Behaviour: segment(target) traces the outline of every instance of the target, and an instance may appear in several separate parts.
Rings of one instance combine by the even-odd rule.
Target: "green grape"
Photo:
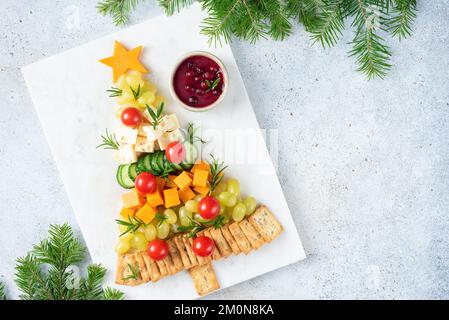
[[[243,203],[245,204],[247,210],[246,213],[247,216],[253,213],[256,208],[257,204],[257,202],[255,198],[251,196],[250,196],[245,199],[244,199]]]
[[[198,202],[202,200],[204,197],[203,195],[199,194],[195,196],[194,200]]]
[[[155,94],[152,92],[146,92],[140,96],[137,101],[139,101],[137,102],[143,105],[147,105],[145,104],[151,105],[155,99]]]
[[[117,103],[120,105],[124,106],[129,104],[134,101],[134,97],[132,93],[133,92],[126,91],[124,90],[122,94],[122,95],[117,97]]]
[[[233,208],[232,215],[233,220],[237,222],[242,220],[245,216],[246,212],[246,207],[243,203],[239,203]]]
[[[164,222],[161,223],[160,222],[156,228],[157,230],[157,237],[160,239],[165,239],[169,234],[170,230],[170,226],[168,223]]]
[[[185,204],[185,208],[189,211],[193,213],[193,212],[197,212],[198,208],[198,201],[194,200],[188,200]]]
[[[148,224],[150,225],[145,226],[144,231],[144,235],[147,240],[147,241],[151,241],[155,239],[157,236],[157,231],[156,227],[152,224]]]
[[[183,226],[188,226],[191,224],[192,212],[188,211],[185,207],[181,207],[178,212],[180,224]]]
[[[141,75],[133,74],[129,74],[126,76],[126,80],[129,86],[135,90],[137,90],[140,84],[141,89],[142,89],[144,85],[144,81],[142,80]]]
[[[169,224],[173,224],[177,222],[177,215],[174,210],[170,209],[165,209],[164,214],[164,215],[166,218],[165,222],[167,222]]]
[[[128,228],[128,227],[124,225],[120,225],[119,223],[118,228],[119,232],[121,233],[125,232]]]
[[[218,195],[218,199],[220,203],[221,204],[227,207],[234,207],[237,202],[237,197],[233,194],[227,191],[223,192]]]
[[[173,223],[175,224],[171,224],[171,232],[176,233],[178,233],[179,232],[178,227],[179,229],[179,224],[177,223]]]
[[[240,194],[240,185],[238,180],[234,178],[231,178],[227,183],[227,191],[237,196]]]
[[[215,187],[214,191],[214,195],[217,196],[222,192],[226,191],[227,185],[226,187],[226,183],[222,182],[221,182]]]
[[[146,250],[147,240],[142,232],[136,231],[134,234],[133,238],[131,240],[131,245],[134,249],[139,250]]]
[[[123,254],[127,252],[131,247],[130,243],[128,242],[119,240],[115,247],[115,251],[119,254]]]
[[[230,216],[227,214],[223,214],[222,217],[223,215],[223,220],[222,220],[224,224],[228,223],[230,220]]]
[[[125,234],[121,236],[120,236],[119,240],[122,241],[126,242],[130,242],[133,237],[133,233],[129,232]]]
[[[204,219],[199,213],[195,213],[193,217],[194,219],[195,220],[201,223],[209,222],[211,220]]]

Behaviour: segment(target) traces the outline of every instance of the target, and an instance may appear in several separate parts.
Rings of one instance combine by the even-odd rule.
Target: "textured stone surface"
[[[448,183],[449,139],[449,57],[448,8],[444,1],[420,2],[416,29],[412,38],[401,42],[391,41],[394,67],[386,80],[366,81],[355,69],[353,60],[347,57],[349,32],[332,51],[311,45],[307,36],[300,27],[286,42],[261,41],[255,45],[235,41],[232,46],[261,127],[280,129],[279,173],[288,202],[310,259],[213,294],[213,298],[449,298],[449,222],[447,215],[449,204]],[[0,280],[5,282],[10,297],[17,297],[18,293],[12,279],[16,257],[25,254],[33,244],[44,236],[50,223],[70,222],[79,234],[75,219],[20,73],[20,67],[45,57],[79,45],[116,30],[109,21],[96,13],[94,1],[59,1],[43,0],[34,5],[9,0],[0,2],[0,86],[0,165],[3,183],[0,187]],[[160,9],[149,0],[133,17],[132,24],[161,13]]]

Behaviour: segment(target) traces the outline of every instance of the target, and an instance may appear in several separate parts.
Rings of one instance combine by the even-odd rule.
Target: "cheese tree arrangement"
[[[417,0],[281,0],[262,0],[258,1],[238,0],[197,0],[208,15],[201,24],[201,32],[209,37],[210,45],[219,45],[223,42],[230,42],[235,37],[253,43],[262,38],[269,38],[279,41],[286,39],[292,32],[294,23],[302,24],[309,34],[312,42],[321,44],[325,48],[332,47],[342,38],[344,30],[348,27],[354,31],[350,45],[349,55],[354,57],[358,66],[357,70],[366,75],[368,79],[385,77],[391,67],[391,50],[386,43],[385,37],[390,36],[400,40],[411,35],[417,9]],[[137,0],[101,0],[96,8],[104,15],[111,15],[115,24],[120,25],[125,24],[128,20],[129,13],[136,8],[141,1]],[[167,15],[171,15],[193,4],[195,0],[158,0]]]
[[[186,270],[191,275],[197,294],[203,295],[220,288],[211,262],[233,255],[247,254],[274,240],[282,233],[283,227],[265,205],[257,205],[257,201],[253,196],[241,194],[239,180],[225,177],[226,166],[212,155],[203,158],[200,147],[205,141],[196,134],[197,128],[190,122],[183,128],[175,113],[166,113],[164,108],[165,102],[163,97],[158,95],[156,87],[145,75],[148,71],[139,62],[140,47],[128,50],[116,41],[113,56],[99,60],[113,69],[113,86],[108,90],[110,97],[115,99],[117,127],[109,133],[107,129],[98,148],[113,149],[118,163],[116,181],[124,190],[121,196],[122,209],[117,213],[118,239],[115,249],[118,256],[115,283],[122,285],[134,286],[149,282],[155,282],[165,277]],[[188,73],[193,72],[199,77],[203,66],[190,63]]]

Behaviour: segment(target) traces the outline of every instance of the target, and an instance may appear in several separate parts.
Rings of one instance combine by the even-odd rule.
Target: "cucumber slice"
[[[145,156],[141,156],[138,160],[136,170],[138,174],[142,172],[143,172],[147,171],[145,166],[144,164],[144,160]]]
[[[118,182],[123,188],[130,189],[134,187],[134,181],[130,178],[129,173],[129,168],[131,165],[132,164],[128,164],[124,165],[120,165],[117,172],[117,180]]]
[[[171,163],[172,168],[176,171],[182,171],[183,169],[184,168],[180,165],[182,164]]]
[[[154,158],[154,154],[146,154],[144,158],[143,164],[146,170],[154,175],[158,175],[159,172],[153,167],[152,162],[153,161],[152,158]]]
[[[134,181],[138,174],[137,171],[137,163],[133,163],[129,166],[128,173],[129,177]]]
[[[157,165],[159,166],[160,170],[160,172],[163,172],[166,168],[166,162],[168,162],[165,157],[165,153],[166,152],[162,151],[158,153],[157,160]]]
[[[196,162],[198,156],[198,152],[196,146],[188,142],[187,141],[184,145],[186,152],[186,156],[184,162],[190,164],[192,164]]]
[[[181,166],[183,170],[188,171],[193,167],[193,164],[189,164],[189,163],[182,162],[181,164],[180,162],[180,166]]]

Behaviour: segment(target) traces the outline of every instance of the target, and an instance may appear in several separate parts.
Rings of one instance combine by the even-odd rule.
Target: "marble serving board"
[[[247,256],[242,255],[215,262],[214,265],[221,287],[225,288],[305,258],[304,251],[285,199],[267,148],[230,47],[226,45],[218,48],[209,47],[206,36],[200,35],[199,26],[204,16],[197,4],[172,17],[160,16],[25,67],[22,71],[77,219],[93,261],[104,265],[109,271],[104,284],[117,287],[124,291],[128,299],[189,299],[198,297],[187,271],[168,277],[156,283],[145,284],[137,287],[125,287],[114,285],[114,276],[117,256],[113,249],[119,237],[116,222],[121,204],[120,197],[124,190],[119,187],[115,179],[117,165],[110,151],[96,149],[104,129],[113,127],[114,117],[114,100],[108,97],[106,91],[112,84],[111,70],[97,60],[112,55],[115,40],[119,40],[130,49],[140,45],[145,46],[140,59],[151,72],[149,77],[168,100],[167,107],[169,112],[176,112],[182,124],[192,121],[200,126],[208,143],[202,152],[205,157],[211,152],[228,163],[227,175],[240,179],[242,193],[253,195],[272,210],[285,228],[284,232],[279,238]],[[169,98],[169,78],[174,65],[181,55],[194,50],[205,50],[213,53],[223,61],[229,74],[229,84],[227,96],[217,108],[203,113],[194,113],[184,110]],[[276,133],[270,132],[270,145],[276,146]]]

